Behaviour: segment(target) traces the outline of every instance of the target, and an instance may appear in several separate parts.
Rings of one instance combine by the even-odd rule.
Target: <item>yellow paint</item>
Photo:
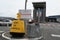
[[[20,19],[21,15],[21,13],[17,13],[17,18]]]
[[[25,33],[24,22],[23,20],[15,20],[12,22],[12,26],[10,32],[22,33]]]
[[[13,20],[12,22],[12,26],[11,27],[10,32],[21,33],[25,33],[24,22],[23,20],[20,20],[21,14],[19,13],[17,13],[17,17],[18,19],[17,20]]]

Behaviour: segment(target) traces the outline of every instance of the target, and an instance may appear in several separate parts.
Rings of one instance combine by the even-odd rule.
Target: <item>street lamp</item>
[[[27,0],[25,0],[25,9],[26,11],[27,4]]]

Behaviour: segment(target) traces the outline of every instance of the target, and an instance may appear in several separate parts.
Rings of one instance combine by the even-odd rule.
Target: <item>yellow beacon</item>
[[[23,37],[25,34],[24,22],[25,21],[21,20],[20,21],[21,13],[17,13],[17,20],[13,20],[12,25],[10,30],[10,34],[13,36],[18,36]]]

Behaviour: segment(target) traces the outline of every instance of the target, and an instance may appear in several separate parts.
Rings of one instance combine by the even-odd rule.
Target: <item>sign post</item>
[[[25,0],[25,11],[27,7],[27,0]]]

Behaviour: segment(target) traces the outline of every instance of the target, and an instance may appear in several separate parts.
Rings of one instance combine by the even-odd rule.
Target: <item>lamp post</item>
[[[27,0],[25,0],[25,11],[27,7]]]

